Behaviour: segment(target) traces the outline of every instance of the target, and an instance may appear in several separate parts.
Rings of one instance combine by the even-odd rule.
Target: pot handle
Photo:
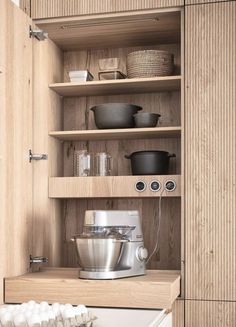
[[[168,154],[168,156],[169,158],[174,157],[176,157],[176,154],[172,153],[174,154]]]
[[[131,159],[131,155],[125,155],[123,156],[127,159]]]

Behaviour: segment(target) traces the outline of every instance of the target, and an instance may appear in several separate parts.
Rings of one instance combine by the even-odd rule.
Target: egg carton
[[[32,300],[24,304],[18,305],[7,305],[0,307],[0,323],[1,327],[92,327],[94,324],[94,322],[97,318],[83,305],[73,306],[70,304],[65,304],[55,303],[50,305],[45,301],[38,303]]]

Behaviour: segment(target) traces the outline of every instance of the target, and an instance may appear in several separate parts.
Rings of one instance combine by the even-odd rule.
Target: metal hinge
[[[30,256],[30,265],[33,264],[35,264],[48,263],[48,259],[47,257],[39,256],[33,257],[31,254]]]
[[[29,32],[29,37],[32,38],[30,37],[35,37],[37,40],[42,41],[43,41],[48,38],[48,33],[44,32],[43,30],[37,29],[32,29],[32,28],[30,25]]]
[[[29,162],[31,162],[33,160],[46,160],[48,159],[48,155],[46,154],[33,154],[31,149],[30,151],[29,149]]]

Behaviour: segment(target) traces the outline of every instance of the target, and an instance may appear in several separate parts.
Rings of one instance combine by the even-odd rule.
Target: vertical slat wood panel
[[[229,302],[207,301],[185,301],[185,326],[188,327],[236,327],[236,302]]]
[[[43,255],[48,257],[50,266],[60,266],[62,241],[61,234],[61,204],[59,200],[53,200],[48,198],[48,176],[59,176],[62,172],[62,150],[60,142],[54,140],[48,136],[48,132],[52,130],[59,130],[62,128],[61,111],[61,98],[47,87],[52,82],[58,82],[62,80],[62,52],[49,39],[42,42],[34,39],[34,87],[33,91],[34,99],[34,117],[33,122],[34,130],[33,149],[35,153],[44,153],[48,154],[48,160],[36,161],[32,162],[33,168],[33,228],[31,233],[32,243],[32,255]]]
[[[34,18],[43,18],[65,16],[79,15],[94,14],[103,13],[120,12],[133,10],[148,9],[182,6],[184,5],[184,0],[121,0],[104,0],[100,1],[96,0],[31,0],[32,16]]]
[[[173,323],[172,321],[173,327],[183,327],[185,326],[184,321],[184,300],[178,300],[174,302],[172,309],[172,315]]]
[[[30,11],[31,5],[31,0],[20,0],[20,7],[26,14],[30,16],[31,14],[31,9]]]
[[[29,162],[28,156],[28,152],[32,145],[32,41],[29,37],[29,26],[32,22],[27,15],[9,0],[1,0],[0,3],[0,78],[0,304],[3,300],[3,277],[9,277],[25,273],[29,266],[29,253],[30,243],[29,236],[31,228],[32,206],[32,166]]]
[[[186,89],[185,124],[186,184],[185,189],[186,199],[186,299],[236,300],[236,259],[236,161],[236,73],[236,2],[226,2],[206,5],[190,6],[186,8],[186,59]]]
[[[227,1],[231,1],[229,0],[185,0],[185,5],[191,5],[198,4],[211,3],[222,2]]]

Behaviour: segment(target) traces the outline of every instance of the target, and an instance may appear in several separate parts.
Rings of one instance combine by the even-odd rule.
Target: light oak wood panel
[[[62,79],[62,72],[63,64],[61,51],[49,40],[41,42],[34,38],[34,118],[33,124],[34,132],[33,152],[38,153],[44,153],[48,154],[48,160],[36,161],[32,161],[33,169],[33,180],[34,184],[33,191],[33,228],[30,234],[33,243],[32,252],[34,256],[42,255],[48,257],[51,266],[55,266],[60,265],[61,257],[61,202],[48,198],[48,176],[56,176],[62,174],[62,149],[61,144],[54,139],[48,136],[49,131],[62,129],[61,98],[47,87],[49,83],[57,82]]]
[[[92,140],[96,141],[101,140],[106,140],[131,139],[164,138],[181,137],[181,127],[155,127],[153,128],[137,128],[117,129],[93,130],[71,131],[60,131],[50,132],[49,135],[58,139],[62,141],[88,141]]]
[[[5,299],[6,303],[21,303],[32,299],[39,302],[44,301],[51,303],[55,302],[77,304],[81,303],[92,306],[116,307],[139,308],[170,308],[180,292],[180,276],[178,271],[147,271],[147,275],[143,276],[113,280],[86,280],[78,279],[78,269],[53,269],[52,271],[48,270],[42,271],[38,273],[33,273],[5,280]]]
[[[186,175],[185,191],[186,219],[186,298],[191,299],[222,300],[236,300],[236,285],[235,281],[236,271],[236,240],[235,236],[236,228],[236,164],[236,114],[235,110],[236,102],[236,43],[236,2],[227,2],[186,7],[186,78],[185,143],[186,163],[185,167]]]
[[[82,96],[103,95],[112,94],[110,95],[119,94],[144,93],[172,91],[176,90],[180,90],[181,76],[168,76],[164,77],[144,78],[125,79],[123,80],[96,81],[92,81],[84,83],[65,83],[53,84],[48,86],[53,90],[62,96]]]
[[[205,326],[210,327],[235,327],[236,319],[236,302],[230,302],[208,301],[189,301],[185,300],[185,322],[186,326],[191,327],[201,327]]]
[[[181,195],[180,175],[159,175],[157,176],[106,176],[70,177],[53,177],[49,178],[49,198],[105,198],[110,197],[114,198],[121,197],[154,197],[162,195],[164,197],[176,197]],[[162,190],[167,180],[174,180],[176,183],[176,189],[171,192]],[[162,186],[161,191],[154,192],[149,189],[149,184],[154,180],[159,180]],[[135,184],[139,181],[144,181],[148,187],[142,192],[137,192],[135,189]]]
[[[29,235],[31,230],[32,222],[32,166],[29,162],[28,152],[32,145],[32,42],[29,38],[29,26],[32,22],[27,15],[10,1],[6,0],[1,0],[0,5],[0,80],[0,177],[1,182],[0,193],[0,268],[0,304],[3,300],[3,277],[12,276],[25,273],[29,267],[30,241]]]
[[[20,0],[20,8],[29,16],[31,16],[31,0]]]
[[[93,0],[47,0],[31,0],[32,8],[32,18],[44,18],[65,16],[82,15],[104,13],[119,12],[152,8],[175,7],[184,5],[184,0],[131,0],[127,1],[123,0],[119,1],[113,1],[105,0],[101,1]]]
[[[183,300],[177,299],[177,301],[175,301],[172,307],[172,316],[173,322],[172,320],[173,327],[184,327],[185,325],[185,323],[184,318],[185,320],[184,313],[184,307],[185,301]]]
[[[218,2],[231,1],[229,0],[185,0],[185,5],[190,5],[201,4],[214,3]],[[233,1],[235,0],[231,0]]]
[[[122,14],[118,13],[106,15],[84,16],[65,18],[60,18],[48,20],[37,20],[36,23],[39,27],[48,33],[50,38],[61,48],[65,50],[73,49],[96,48],[113,47],[128,46],[147,45],[156,44],[157,39],[159,43],[178,43],[180,40],[180,9],[165,12],[156,10],[149,10],[141,12],[124,13]]]

